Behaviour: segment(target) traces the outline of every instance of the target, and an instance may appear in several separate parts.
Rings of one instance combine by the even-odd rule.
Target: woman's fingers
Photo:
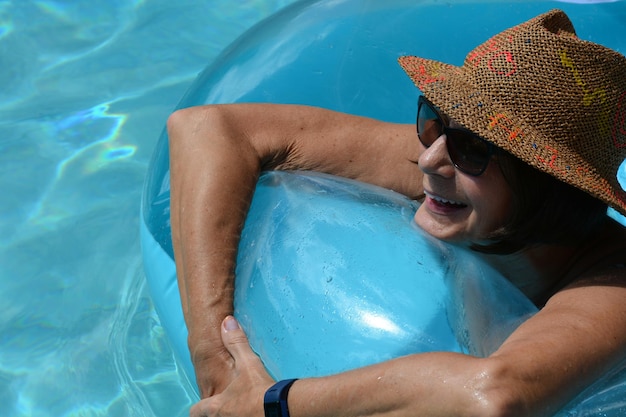
[[[263,385],[266,389],[274,382],[261,360],[251,348],[248,338],[236,319],[232,316],[227,316],[222,323],[222,340],[225,347],[232,357],[235,363],[234,372],[240,381],[237,382],[246,381],[254,386]]]
[[[195,417],[263,417],[263,395],[273,382],[272,378],[267,373],[259,357],[252,351],[245,333],[234,317],[230,316],[223,320],[221,332],[224,345],[234,360],[234,378],[223,392],[204,399],[192,407],[190,411],[190,416]]]
[[[222,323],[222,340],[225,346],[235,361],[235,368],[239,367],[243,365],[247,366],[251,360],[260,363],[260,360],[252,350],[249,343],[248,338],[236,319],[232,316],[227,316]]]

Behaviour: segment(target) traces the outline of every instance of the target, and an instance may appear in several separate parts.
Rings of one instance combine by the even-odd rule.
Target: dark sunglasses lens
[[[442,122],[438,114],[425,102],[421,102],[419,106],[417,121],[417,132],[420,140],[425,147],[431,146],[437,139],[437,138],[443,134],[443,129]]]
[[[456,166],[462,171],[472,175],[478,175],[483,172],[489,162],[491,155],[490,148],[487,142],[468,132],[456,130],[451,130],[447,136],[448,151],[451,159]]]

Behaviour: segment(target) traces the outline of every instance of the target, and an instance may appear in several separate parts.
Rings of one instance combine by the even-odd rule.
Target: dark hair
[[[472,249],[483,253],[502,254],[512,253],[530,245],[543,244],[577,245],[587,238],[607,221],[607,205],[589,194],[559,180],[550,175],[532,167],[509,153],[499,149],[496,158],[505,179],[513,191],[513,213],[508,223],[488,237],[493,242],[485,245],[472,244]]]

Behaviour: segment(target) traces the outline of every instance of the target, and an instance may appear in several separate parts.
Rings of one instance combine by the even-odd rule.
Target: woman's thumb
[[[256,356],[251,349],[246,335],[236,319],[232,316],[227,316],[222,323],[222,340],[224,345],[236,362],[239,360],[245,360],[247,355],[251,355]]]

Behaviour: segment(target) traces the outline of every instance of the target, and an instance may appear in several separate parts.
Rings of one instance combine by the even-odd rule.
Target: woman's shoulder
[[[581,244],[575,247],[556,249],[552,248],[547,255],[541,258],[544,262],[542,267],[548,269],[553,268],[552,272],[556,273],[552,282],[546,282],[541,296],[537,297],[538,305],[542,305],[555,295],[565,289],[575,287],[591,287],[599,285],[605,285],[610,282],[622,286],[626,286],[626,228],[611,219],[604,227],[596,232]]]

